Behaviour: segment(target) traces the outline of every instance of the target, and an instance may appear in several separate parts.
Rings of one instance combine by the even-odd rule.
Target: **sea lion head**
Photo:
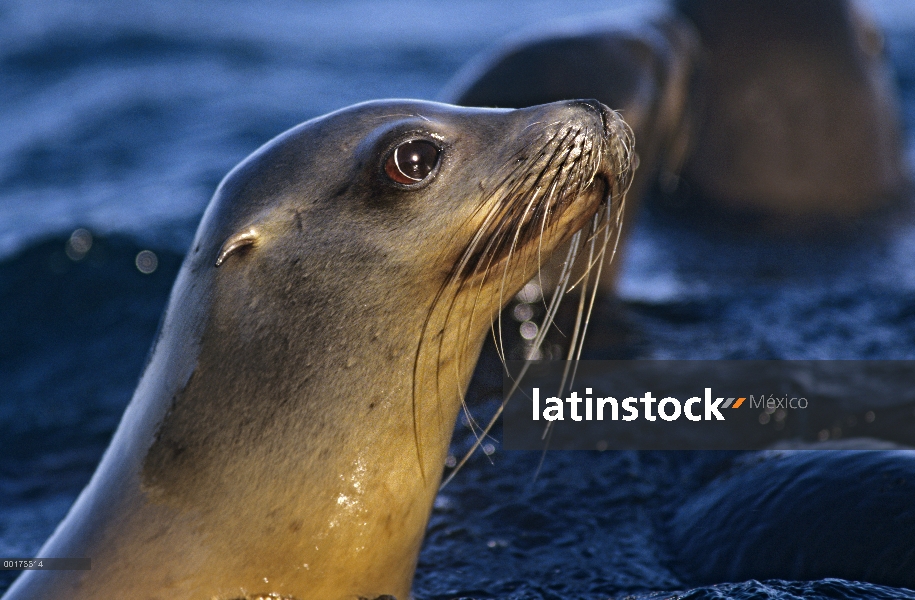
[[[483,278],[511,288],[535,271],[541,258],[582,227],[614,195],[617,209],[624,185],[630,142],[627,129],[617,115],[595,102],[565,102],[518,111],[465,109],[436,103],[383,101],[366,103],[307,122],[268,143],[231,172],[220,186],[206,217],[203,261],[235,274],[242,268],[252,277],[271,278],[270,288],[296,287],[304,272],[317,277],[327,264],[345,262],[347,274],[333,273],[351,289],[353,281],[387,290],[394,279],[403,287],[422,288],[422,297],[432,298],[445,282],[465,287]],[[513,267],[505,269],[510,254]]]
[[[288,340],[287,349],[306,337],[347,343],[340,356],[326,352],[311,363],[325,362],[322,373],[343,357],[355,361],[359,325],[385,338],[401,326],[415,339],[416,354],[432,350],[459,357],[469,370],[494,316],[560,243],[590,223],[585,239],[605,241],[616,224],[627,179],[632,137],[617,114],[594,101],[569,101],[514,111],[461,108],[436,103],[383,101],[361,104],[305,123],[271,141],[234,169],[219,187],[201,225],[190,267],[214,278],[213,326],[223,332],[217,345],[229,348],[265,338],[258,356],[276,353],[276,338]],[[440,360],[415,359],[438,373]],[[344,319],[350,323],[344,335],[330,331]]]

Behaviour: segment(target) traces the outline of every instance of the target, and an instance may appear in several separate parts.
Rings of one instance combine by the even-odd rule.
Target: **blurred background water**
[[[215,186],[234,164],[267,140],[301,121],[356,102],[383,97],[433,98],[462,64],[503,36],[570,16],[651,7],[657,2],[532,1],[431,3],[377,0],[222,2],[0,0],[0,425],[0,556],[33,556],[87,482],[133,390],[177,269]],[[633,356],[671,358],[915,358],[915,226],[905,218],[830,240],[746,239],[683,227],[647,216],[639,221],[623,266],[620,344]],[[705,470],[734,457],[715,454],[615,453],[549,455],[536,482],[532,482],[540,456],[499,452],[493,445],[490,457],[478,456],[439,498],[414,589],[419,598],[668,596],[691,585],[677,569],[666,530],[671,508],[700,486]],[[908,0],[871,0],[868,4],[886,31],[888,48],[901,90],[911,164],[915,159],[915,5]],[[824,579],[810,583],[718,584],[680,597],[801,598],[915,598],[915,592]],[[13,574],[0,572],[0,592],[8,586]],[[456,450],[467,445],[466,433],[456,440]]]

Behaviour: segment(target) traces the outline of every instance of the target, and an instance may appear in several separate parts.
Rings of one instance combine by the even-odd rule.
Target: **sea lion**
[[[817,221],[824,216],[846,220],[887,205],[907,189],[897,91],[890,75],[879,29],[857,3],[844,0],[675,0],[676,9],[696,25],[705,52],[693,92],[701,109],[696,119],[694,144],[682,172],[688,195],[715,207],[784,221]]]
[[[519,111],[466,109],[419,101],[379,101],[354,106],[302,124],[272,140],[232,170],[216,190],[177,279],[146,370],[96,474],[39,554],[54,557],[90,557],[91,571],[28,571],[11,586],[5,600],[129,598],[250,598],[346,599],[392,596],[406,600],[459,407],[483,339],[502,306],[537,270],[541,258],[584,227],[588,238],[603,239],[628,178],[630,135],[620,116],[595,101],[564,102]]]
[[[912,549],[912,535],[915,531],[915,512],[911,501],[915,488],[915,454],[910,450],[847,451],[782,450],[739,455],[712,470],[716,476],[681,501],[666,529],[675,560],[675,566],[689,584],[700,584],[774,579],[809,580],[836,578],[909,588],[915,587],[915,554]]]
[[[636,146],[636,171],[627,197],[623,233],[630,227],[642,198],[659,184],[663,190],[675,187],[680,167],[688,150],[690,126],[689,90],[699,51],[698,37],[688,21],[669,12],[654,11],[633,15],[618,14],[611,21],[605,18],[573,20],[508,40],[470,62],[449,83],[440,95],[441,100],[461,105],[517,108],[582,97],[595,98],[619,111],[633,130]],[[619,262],[613,261],[599,284],[606,292],[613,292]],[[560,269],[553,267],[553,279]]]

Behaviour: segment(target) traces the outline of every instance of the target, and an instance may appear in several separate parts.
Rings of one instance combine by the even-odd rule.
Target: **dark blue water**
[[[212,191],[227,170],[267,139],[303,120],[358,101],[383,97],[433,98],[462,63],[503,35],[566,15],[594,12],[622,4],[585,2],[460,2],[443,6],[395,1],[213,3],[27,2],[0,1],[0,432],[0,556],[33,556],[87,482],[136,384],[176,270]],[[806,538],[827,540],[820,552],[839,567],[845,558],[889,552],[904,564],[915,544],[900,540],[899,531],[915,532],[909,498],[914,477],[877,481],[887,473],[915,473],[904,454],[783,456],[706,453],[551,453],[537,474],[540,456],[498,451],[474,458],[438,499],[417,575],[415,593],[420,598],[482,597],[555,598],[583,597],[780,598],[915,598],[914,591],[816,576],[809,582],[784,582],[775,571],[763,584],[737,574],[715,578],[715,552],[752,530],[762,532],[762,557],[801,552]],[[591,331],[596,345],[626,356],[666,358],[915,358],[915,219],[904,213],[818,240],[729,235],[643,215],[624,261],[621,302],[603,306],[605,320]],[[760,522],[727,521],[714,531],[696,529],[709,502],[750,501],[753,492],[725,494],[729,482],[779,481],[758,471],[769,468],[805,481],[771,490],[773,497],[802,498],[823,519],[817,527],[772,513]],[[873,8],[888,30],[889,48],[901,88],[912,163],[915,155],[915,6],[903,0],[875,2]],[[849,564],[846,578],[895,584],[907,576],[861,574]],[[142,249],[156,254],[155,269],[143,274],[136,265]],[[479,411],[491,406],[485,382],[473,388]],[[455,452],[468,445],[469,434],[459,431]],[[10,583],[10,573],[0,573],[0,591]],[[80,227],[92,233],[88,237],[69,238]],[[853,482],[830,475],[857,472]]]

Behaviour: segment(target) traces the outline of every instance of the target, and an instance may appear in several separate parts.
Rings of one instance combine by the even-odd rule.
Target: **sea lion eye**
[[[390,179],[400,184],[411,185],[421,182],[429,175],[438,163],[440,150],[434,143],[424,140],[412,140],[399,145],[387,159],[385,165],[385,172]]]

